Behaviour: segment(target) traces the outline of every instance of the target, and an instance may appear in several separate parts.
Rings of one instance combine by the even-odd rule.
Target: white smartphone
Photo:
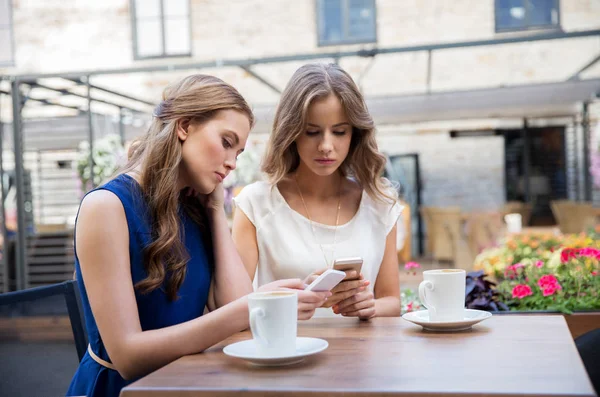
[[[342,258],[334,260],[333,268],[342,271],[346,271],[353,270],[357,272],[357,278],[360,273],[363,263],[363,259],[360,257],[349,257],[347,258]]]
[[[332,269],[328,269],[315,279],[305,290],[318,292],[325,291],[329,291],[342,281],[345,278],[346,274],[345,272]]]

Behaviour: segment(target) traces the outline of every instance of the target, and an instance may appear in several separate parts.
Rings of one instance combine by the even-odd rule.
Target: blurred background
[[[85,192],[110,177],[123,162],[128,144],[144,132],[166,84],[192,73],[213,74],[234,85],[251,104],[258,120],[234,176],[227,181],[229,198],[247,184],[260,179],[259,164],[280,93],[296,68],[308,62],[337,62],[351,74],[363,92],[376,123],[380,148],[389,158],[385,175],[396,183],[407,210],[399,223],[398,252],[401,266],[418,261],[422,268],[444,266],[477,269],[480,256],[510,233],[546,233],[555,236],[585,233],[595,226],[600,195],[600,0],[100,0],[0,0],[0,130],[1,232],[0,293],[53,284],[73,278],[73,226],[79,202]],[[9,308],[0,313],[0,337],[9,340],[61,341],[73,341],[66,310],[51,302],[44,306]],[[62,394],[78,361],[70,345],[63,377],[53,375]],[[403,287],[415,284],[415,273],[401,272]],[[520,215],[507,225],[506,214]],[[4,369],[17,373],[16,365]]]

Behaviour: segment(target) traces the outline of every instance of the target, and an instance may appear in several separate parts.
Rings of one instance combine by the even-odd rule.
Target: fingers
[[[315,309],[313,309],[311,310],[303,311],[299,311],[298,314],[298,320],[309,320],[314,315],[315,311]]]
[[[363,277],[362,273],[359,274],[357,271],[353,270],[345,270],[346,276],[343,280],[343,281],[352,280],[362,279]]]
[[[303,281],[302,280],[297,278],[298,279],[284,279],[275,281],[268,284],[267,285],[269,286],[269,290],[276,289],[286,288],[291,289],[304,290],[305,286]]]
[[[313,311],[317,308],[321,306],[321,302],[325,302],[323,301],[321,301],[316,303],[302,302],[298,302],[298,310],[299,312],[308,311]]]
[[[310,319],[314,315],[316,308],[321,307],[325,303],[327,298],[331,296],[331,292],[327,291],[323,292],[303,291],[298,291],[298,320],[306,320]]]
[[[325,302],[324,307],[331,307],[336,304],[360,292],[364,291],[366,287],[360,287],[358,288],[357,288],[342,292],[334,294]]]
[[[304,282],[308,285],[309,285],[319,276],[327,270],[329,269],[327,268],[323,268],[311,273],[305,278]]]
[[[372,301],[374,306],[374,297],[373,292],[369,291],[364,291],[359,293],[355,294],[340,302],[334,306],[334,312],[340,313],[350,311],[346,309],[353,305],[355,305],[361,302],[368,300]]]
[[[297,291],[299,305],[302,301],[302,303],[307,303],[315,305],[323,303],[324,301],[332,295],[331,292],[327,291],[318,292],[312,291]]]
[[[374,299],[367,299],[347,306],[342,309],[336,306],[334,312],[336,312],[336,314],[341,314],[343,315],[351,313],[357,312],[364,309],[369,309],[375,306],[375,302]]]
[[[361,287],[365,287],[369,285],[371,283],[367,280],[356,280],[352,281],[344,281],[340,282],[340,283],[330,291],[334,294],[347,291],[356,289]]]
[[[373,307],[351,312],[342,313],[343,316],[348,317],[357,317],[362,320],[367,320],[375,316],[376,312],[374,306]]]

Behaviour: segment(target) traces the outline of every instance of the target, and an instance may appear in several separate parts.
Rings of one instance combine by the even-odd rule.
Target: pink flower
[[[594,276],[597,276],[598,274],[598,272],[597,271],[593,271],[590,273]]]
[[[554,285],[558,284],[558,281],[554,275],[550,274],[542,276],[538,281],[538,286],[539,284],[540,288],[544,288],[549,285]]]
[[[538,268],[542,268],[544,266],[544,262],[540,260],[538,260],[535,264],[536,267]]]
[[[515,298],[522,299],[527,296],[531,296],[533,293],[529,285],[522,284],[518,284],[513,288],[512,293],[512,297]]]
[[[561,284],[549,284],[551,285],[547,285],[543,288],[542,289],[543,296],[548,296],[552,295],[557,291],[562,289],[563,288],[559,285]]]
[[[541,290],[542,290],[543,296],[548,296],[552,295],[557,291],[562,289],[562,286],[558,282],[558,281],[554,275],[549,274],[543,276],[538,280],[538,284]]]
[[[579,251],[579,255],[591,258],[600,259],[600,250],[594,248],[588,247],[589,248],[584,248]]]
[[[505,270],[505,276],[511,279],[514,279],[518,273],[518,269],[523,268],[524,268],[524,265],[520,263],[516,263],[516,264],[508,266]]]
[[[415,262],[409,262],[404,265],[405,270],[409,270],[414,268],[414,269],[422,267],[417,263]]]

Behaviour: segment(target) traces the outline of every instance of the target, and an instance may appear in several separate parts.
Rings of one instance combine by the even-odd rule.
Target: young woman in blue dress
[[[243,150],[254,119],[248,104],[233,87],[214,77],[203,75],[192,75],[166,89],[147,134],[130,150],[130,160],[123,172],[107,183],[87,194],[80,205],[75,234],[76,275],[79,285],[90,345],[73,379],[67,395],[116,396],[128,383],[185,355],[198,353],[233,334],[248,328],[248,310],[245,296],[252,291],[251,281],[232,241],[224,211],[222,181],[236,166],[236,158]],[[285,279],[265,285],[260,290],[298,289],[299,319],[309,319],[330,293],[303,291],[304,285],[300,279]]]

